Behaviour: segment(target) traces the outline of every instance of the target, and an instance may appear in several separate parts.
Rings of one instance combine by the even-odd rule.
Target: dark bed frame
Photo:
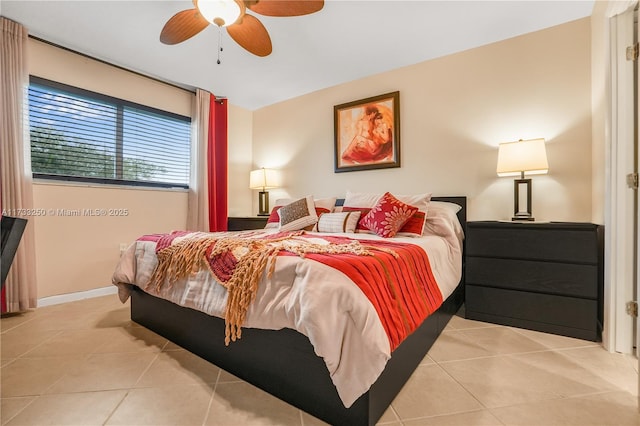
[[[323,359],[317,356],[308,338],[293,329],[270,330],[243,328],[241,339],[228,346],[224,345],[225,320],[154,297],[134,286],[131,298],[131,319],[195,354],[209,361],[232,374],[332,425],[374,425],[383,414],[427,353],[450,319],[462,305],[464,298],[464,276],[454,292],[435,313],[429,316],[393,353],[384,370],[375,383],[348,409],[344,407],[331,380]],[[462,206],[458,218],[466,232],[466,197],[432,197],[433,200],[453,202]]]

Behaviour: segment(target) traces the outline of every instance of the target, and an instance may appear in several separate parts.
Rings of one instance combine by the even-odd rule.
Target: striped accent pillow
[[[361,214],[358,210],[354,212],[349,212],[327,213],[320,215],[315,229],[314,230],[318,232],[335,233],[354,233]]]
[[[368,214],[372,208],[368,207],[357,207],[343,206],[342,212],[356,212],[360,213],[360,218],[362,218]],[[361,220],[360,220],[356,226],[356,230],[359,232],[370,233],[369,229],[365,227]]]

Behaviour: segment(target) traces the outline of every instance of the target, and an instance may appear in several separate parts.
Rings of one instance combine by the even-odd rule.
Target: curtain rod
[[[33,35],[29,35],[29,37],[35,40],[52,46],[75,54],[116,68],[125,71],[132,73],[136,75],[150,79],[173,87],[179,89],[186,91],[190,93],[195,93],[195,89],[190,89],[179,85],[175,83],[165,81],[159,78],[146,75],[140,72],[131,70],[126,68],[92,56],[69,48],[41,38]]]

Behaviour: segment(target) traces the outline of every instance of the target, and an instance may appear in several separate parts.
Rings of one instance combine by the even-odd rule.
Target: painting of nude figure
[[[335,172],[365,170],[396,167],[400,167],[399,112],[399,92],[390,93],[334,106],[335,162]]]

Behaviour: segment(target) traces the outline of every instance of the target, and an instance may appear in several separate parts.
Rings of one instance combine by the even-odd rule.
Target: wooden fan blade
[[[242,47],[251,53],[261,57],[268,56],[272,51],[272,45],[270,37],[264,25],[256,18],[251,15],[244,14],[240,23],[234,24],[227,27],[227,31],[231,38],[235,41]]]
[[[262,15],[269,16],[285,17],[288,16],[299,16],[314,13],[320,11],[324,5],[324,0],[245,0],[246,7],[253,11]]]
[[[172,45],[182,42],[192,37],[197,34],[209,25],[209,22],[204,19],[200,14],[196,8],[179,12],[169,19],[163,28],[160,35],[160,41],[165,44]]]

